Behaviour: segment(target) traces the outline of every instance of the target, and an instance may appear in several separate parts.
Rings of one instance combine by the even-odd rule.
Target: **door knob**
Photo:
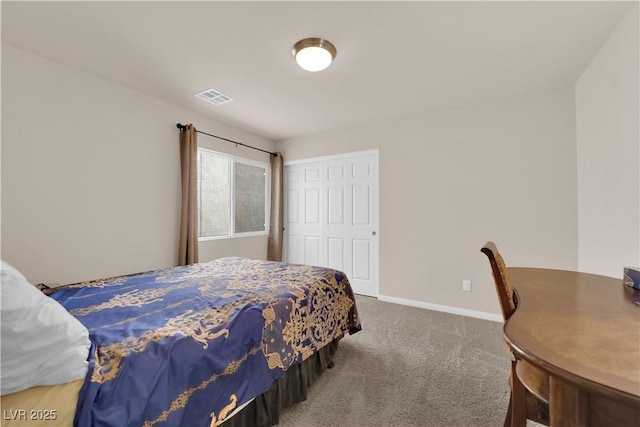
[[[376,234],[376,231],[372,231],[372,236],[376,236],[377,232]]]

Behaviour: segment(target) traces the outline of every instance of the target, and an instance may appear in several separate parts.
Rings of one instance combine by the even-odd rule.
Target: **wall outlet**
[[[463,291],[471,292],[471,281],[469,280],[463,280],[462,287],[463,285]]]

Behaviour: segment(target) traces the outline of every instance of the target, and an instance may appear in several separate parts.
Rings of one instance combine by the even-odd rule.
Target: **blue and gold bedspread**
[[[318,267],[252,260],[234,257],[205,263],[65,286],[53,289],[51,295],[88,328],[92,343],[89,372],[80,394],[75,426],[217,426],[234,410],[267,390],[273,381],[282,376],[288,368],[303,361],[333,340],[361,329],[352,290],[346,276],[339,271]]]

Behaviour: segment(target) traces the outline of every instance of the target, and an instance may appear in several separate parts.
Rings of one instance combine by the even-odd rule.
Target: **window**
[[[203,239],[243,235],[267,234],[268,197],[267,176],[268,168],[267,164],[221,154],[210,150],[198,148],[198,196],[199,218],[199,237]]]

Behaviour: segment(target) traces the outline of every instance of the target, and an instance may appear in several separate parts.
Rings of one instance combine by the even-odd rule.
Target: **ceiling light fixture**
[[[330,42],[321,38],[307,38],[296,42],[292,48],[292,54],[299,66],[305,70],[313,72],[320,71],[328,67],[336,56],[337,51],[334,45]]]

